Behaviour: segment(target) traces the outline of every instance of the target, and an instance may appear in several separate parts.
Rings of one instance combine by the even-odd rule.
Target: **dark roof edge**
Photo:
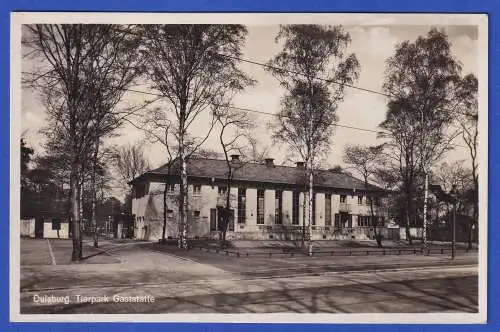
[[[145,172],[129,182],[127,184],[132,185],[143,178],[152,175],[166,176],[167,174],[161,171],[164,168],[170,163],[173,166],[180,159],[177,157],[171,161],[163,164],[155,169]],[[368,188],[360,188],[360,190],[369,191],[373,191],[392,192],[394,191],[382,188],[377,185],[370,184],[368,185],[374,189]],[[203,158],[191,157],[187,159],[203,160],[224,161],[226,159],[210,158]],[[364,184],[364,180],[361,180],[349,173],[341,172],[340,174],[351,178]],[[279,165],[274,165],[274,167],[279,167],[297,169],[293,166]],[[296,184],[285,182],[267,182],[270,183],[296,185]],[[331,173],[328,169],[317,169],[316,171],[327,173]],[[190,177],[188,173],[188,177],[207,178],[213,178],[208,176],[191,176]],[[348,190],[353,188],[329,187],[324,186],[324,188],[329,188],[346,189]],[[245,164],[251,164],[262,165],[262,163],[256,162],[249,162]],[[262,181],[240,180],[238,181],[258,182]],[[170,174],[169,176],[176,175],[174,174]],[[222,178],[216,178],[220,180]],[[239,179],[234,179],[237,181]]]
[[[299,184],[287,182],[282,182],[272,181],[274,182],[257,181],[242,179],[233,179],[232,181],[238,182],[242,181],[250,183],[265,183],[282,185],[299,186],[301,185]],[[132,184],[144,178],[152,176],[156,176],[163,177],[167,175],[165,173],[152,171],[147,171],[149,172],[144,173],[129,183]],[[384,192],[386,193],[391,191],[371,184],[369,188],[354,188],[358,190],[365,192]],[[226,179],[221,177],[216,177],[193,175],[188,174],[188,178],[207,179],[213,179],[217,181],[226,181]],[[354,189],[351,187],[338,187],[319,185],[314,186],[322,189],[331,188],[350,191]],[[173,174],[169,176],[174,176],[178,177],[177,175]]]

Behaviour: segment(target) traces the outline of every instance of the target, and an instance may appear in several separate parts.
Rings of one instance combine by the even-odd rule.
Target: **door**
[[[352,215],[349,215],[351,214],[341,212],[340,214],[341,224],[341,228],[352,228]]]
[[[223,207],[218,207],[217,210],[217,230],[223,232],[225,224],[223,219],[224,209]],[[234,231],[234,221],[235,213],[234,209],[230,209],[229,222],[229,224],[227,230],[230,231]]]
[[[230,231],[234,231],[234,227],[235,213],[234,209],[231,209],[230,212],[230,221],[228,230]]]
[[[210,209],[210,231],[216,231],[217,229],[217,210],[215,209]]]
[[[35,219],[35,238],[43,238],[44,236],[44,221],[42,217],[39,217]]]
[[[223,232],[224,230],[223,213],[223,207],[217,207],[217,229],[218,231]]]

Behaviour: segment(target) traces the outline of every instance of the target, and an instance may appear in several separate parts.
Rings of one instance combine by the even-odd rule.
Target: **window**
[[[297,225],[299,224],[299,192],[295,191],[293,193],[293,198],[292,217],[292,224]]]
[[[197,210],[193,212],[194,221],[199,221],[200,219],[200,211]]]
[[[167,193],[169,194],[173,194],[175,191],[175,184],[167,184]]]
[[[142,197],[146,195],[146,185],[142,184],[135,187],[135,197],[138,198]]]
[[[238,223],[245,223],[246,221],[246,188],[238,188]]]
[[[358,217],[358,226],[361,227],[366,227],[370,226],[370,216],[366,216],[360,215]]]
[[[258,189],[257,192],[257,224],[264,224],[264,190],[262,189]]]
[[[276,190],[275,193],[275,223],[278,224],[282,224],[283,222],[282,223],[283,202],[282,198],[283,192],[282,190]]]
[[[196,196],[200,196],[201,194],[201,185],[193,185],[193,195]]]
[[[371,205],[371,197],[368,197],[367,195],[366,200],[366,205],[369,206]]]
[[[235,213],[234,209],[231,209],[230,212],[229,222],[228,229],[230,231],[234,231],[234,221]]]
[[[374,201],[375,206],[381,206],[381,202],[380,197],[376,197],[375,196]]]
[[[346,203],[346,195],[340,195],[340,203]]]
[[[373,218],[370,216],[364,216],[360,215],[359,217],[358,215],[358,226],[360,227],[364,227],[383,226],[384,224],[384,218],[382,217],[374,216]]]
[[[312,200],[312,212],[311,225],[316,225],[316,193],[313,193]]]
[[[363,203],[363,196],[358,196],[358,205],[362,205]]]
[[[347,224],[347,228],[352,228],[352,216],[351,214],[347,214],[345,215],[344,216],[344,217],[342,221],[343,225],[343,227],[346,227],[346,222]]]
[[[218,196],[221,197],[225,197],[227,193],[227,188],[225,187],[218,187]]]
[[[340,216],[337,212],[335,215],[335,222],[334,220],[335,224],[334,227],[338,229],[339,229],[341,225],[340,222]]]
[[[172,219],[173,217],[173,210],[167,210],[167,217],[168,219]]]
[[[331,194],[326,194],[325,197],[325,226],[331,226],[332,222],[331,209]]]
[[[215,209],[210,209],[210,231],[216,231],[217,229],[217,210]]]

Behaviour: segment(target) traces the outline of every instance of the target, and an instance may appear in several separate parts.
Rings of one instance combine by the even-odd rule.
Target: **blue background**
[[[496,168],[500,163],[499,153],[496,141],[500,136],[500,131],[495,131],[495,123],[500,121],[495,105],[499,102],[498,84],[499,80],[500,41],[498,36],[500,28],[500,1],[472,0],[421,0],[415,1],[393,0],[347,0],[343,1],[293,0],[274,1],[240,0],[209,1],[205,0],[171,1],[93,0],[72,0],[68,1],[48,0],[42,1],[30,0],[2,0],[0,5],[0,99],[2,106],[0,113],[0,188],[1,192],[0,209],[3,221],[0,226],[0,267],[7,267],[9,263],[9,177],[10,119],[9,92],[10,11],[87,11],[162,12],[392,12],[489,13],[489,168],[488,201],[494,206],[500,189],[495,185],[500,183]],[[499,284],[496,280],[500,250],[500,234],[498,224],[499,209],[489,208],[488,215],[488,325],[442,326],[438,325],[337,325],[315,324],[311,325],[291,324],[138,324],[123,323],[61,324],[52,323],[22,324],[9,322],[9,274],[6,268],[1,269],[0,279],[1,298],[0,331],[25,331],[106,331],[110,330],[133,331],[246,331],[283,331],[292,332],[313,329],[317,331],[439,331],[450,328],[456,331],[500,331]]]

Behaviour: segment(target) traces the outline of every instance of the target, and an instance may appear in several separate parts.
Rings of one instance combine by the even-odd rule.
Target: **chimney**
[[[232,154],[234,155],[231,155],[231,160],[234,161],[239,161],[239,158],[240,156],[236,154]]]
[[[268,166],[274,166],[273,158],[266,158],[265,160],[265,164]]]
[[[304,169],[304,162],[300,161],[301,162],[296,162],[296,164],[297,168]]]

